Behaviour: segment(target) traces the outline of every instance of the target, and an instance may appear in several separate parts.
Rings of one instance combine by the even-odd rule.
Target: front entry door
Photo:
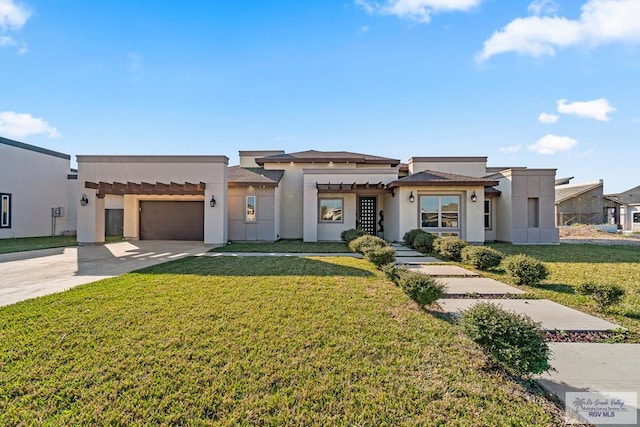
[[[359,228],[368,234],[372,235],[376,235],[376,219],[377,203],[377,199],[374,195],[374,197],[359,197],[359,210],[358,214],[359,220]]]

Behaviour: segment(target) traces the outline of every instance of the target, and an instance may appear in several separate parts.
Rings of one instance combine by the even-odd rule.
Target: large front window
[[[421,227],[427,229],[433,229],[430,231],[459,234],[460,224],[460,196],[450,195],[444,195],[440,196],[420,196],[420,213]]]
[[[343,199],[319,199],[319,222],[343,222]]]
[[[11,228],[11,194],[6,194],[0,193],[0,228]]]

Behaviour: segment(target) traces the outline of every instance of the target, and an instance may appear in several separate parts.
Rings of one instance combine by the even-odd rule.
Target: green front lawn
[[[640,330],[640,246],[607,246],[587,244],[561,244],[557,246],[541,246],[498,244],[491,243],[490,246],[508,255],[522,253],[533,256],[543,261],[550,268],[550,276],[538,287],[522,286],[525,290],[538,297],[545,298],[607,319],[623,326],[638,334]],[[628,292],[622,303],[612,306],[610,310],[603,313],[599,312],[590,298],[576,293],[575,288],[578,284],[587,282],[621,285]],[[488,274],[498,280],[509,282],[509,278],[499,271]]]
[[[366,261],[347,257],[320,258],[270,257],[192,257],[76,288],[66,292],[0,308],[0,425],[130,425],[134,424],[211,425],[537,425],[560,424],[556,409],[544,400],[527,394],[519,384],[485,368],[486,357],[460,333],[458,328],[420,309]]]
[[[280,240],[272,243],[232,243],[224,246],[211,249],[210,252],[249,252],[272,253],[346,253],[350,251],[345,243],[341,242],[303,242],[300,240]]]
[[[57,236],[53,237],[49,236],[45,237],[18,238],[0,239],[0,254],[5,253],[27,251],[42,249],[73,246],[77,246],[76,235],[70,236]]]

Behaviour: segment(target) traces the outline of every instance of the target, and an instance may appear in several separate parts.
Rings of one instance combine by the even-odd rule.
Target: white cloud
[[[548,124],[552,124],[557,122],[559,119],[559,115],[549,114],[545,112],[542,112],[538,117],[538,121],[542,123]]]
[[[561,151],[567,151],[577,145],[578,141],[570,137],[548,134],[541,138],[533,144],[528,146],[528,149],[539,154],[554,154]]]
[[[514,153],[520,151],[521,147],[521,145],[514,145],[516,146],[502,147],[499,150],[499,151],[505,153]]]
[[[363,8],[366,12],[371,14],[375,13],[383,15],[391,15],[412,20],[423,23],[430,23],[431,15],[440,12],[467,11],[480,4],[483,0],[387,0],[382,2],[366,0],[355,0],[355,4]]]
[[[0,0],[0,28],[4,31],[21,29],[29,18],[30,17],[30,13],[28,9],[13,0]]]
[[[582,102],[577,102],[567,103],[567,99],[561,99],[557,101],[557,111],[561,113],[575,115],[580,117],[593,119],[601,121],[610,121],[608,114],[617,110],[614,107],[610,105],[606,98],[601,98],[599,99]]]
[[[10,33],[21,29],[30,17],[30,12],[23,6],[13,0],[0,0],[0,47],[14,47],[20,45]],[[21,55],[25,54],[28,50],[25,43],[22,42],[17,52]]]
[[[537,15],[549,15],[554,14],[558,11],[558,6],[556,2],[552,0],[534,0],[528,7],[528,9],[532,14]]]
[[[40,118],[36,118],[29,114],[22,114],[11,111],[7,111],[3,112],[0,112],[0,135],[10,138],[24,138],[30,135],[40,134],[44,134],[51,138],[62,136],[55,127],[50,126],[47,122]]]
[[[640,43],[640,0],[588,0],[582,7],[580,17],[576,20],[572,20],[558,16],[532,16],[515,19],[501,30],[494,33],[489,39],[484,42],[482,51],[475,58],[480,62],[486,61],[494,55],[510,52],[536,57],[544,55],[555,55],[556,49],[574,46],[594,47],[610,43]],[[533,12],[537,10],[534,5]]]
[[[369,31],[369,27],[367,26],[363,26],[360,28],[360,32],[365,33]]]
[[[631,122],[636,124],[640,124],[640,118],[631,118]]]

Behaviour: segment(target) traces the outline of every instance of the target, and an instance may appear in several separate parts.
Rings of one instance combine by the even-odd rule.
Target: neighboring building
[[[605,195],[604,202],[608,217],[608,222],[617,224],[622,230],[629,231],[636,233],[640,232],[640,185],[621,193]]]
[[[240,165],[227,167],[228,158],[221,156],[78,156],[81,205],[78,217],[78,241],[83,244],[104,242],[106,209],[121,210],[123,235],[128,239],[189,239],[217,245],[231,241],[272,241],[280,239],[302,239],[309,242],[339,240],[341,231],[357,227],[391,241],[400,241],[406,231],[417,227],[438,235],[456,235],[472,243],[497,240],[518,243],[558,243],[558,231],[554,223],[554,193],[555,169],[486,168],[486,157],[414,157],[405,165],[396,159],[355,153],[310,151],[291,153],[277,151],[240,151]]]
[[[557,179],[555,188],[556,226],[567,226],[575,224],[601,224],[607,222],[607,218],[603,202],[603,180],[572,184],[568,182],[573,178],[568,178],[563,181]],[[559,181],[564,183],[558,184]]]
[[[0,239],[67,234],[74,234],[76,229],[77,185],[77,172],[70,169],[70,155],[0,137]]]

